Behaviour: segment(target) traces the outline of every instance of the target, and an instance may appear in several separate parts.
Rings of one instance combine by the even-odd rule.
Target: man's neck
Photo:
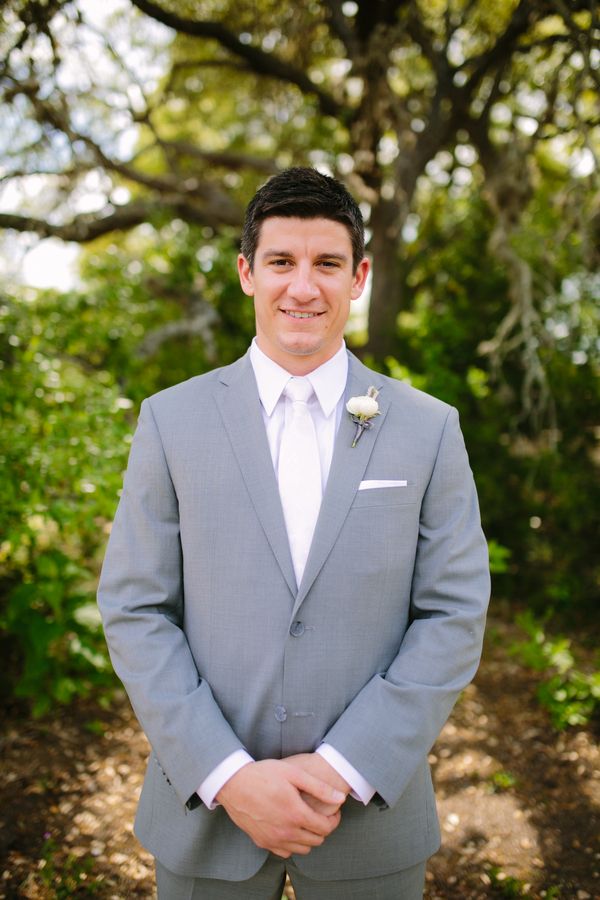
[[[259,338],[257,335],[254,339],[255,345],[264,355],[291,375],[296,377],[307,376],[324,365],[336,356],[345,345],[343,339],[340,343],[332,352],[322,358],[315,359],[313,355],[305,357],[301,356],[286,355],[285,359],[279,358],[268,350],[270,348],[262,346]]]

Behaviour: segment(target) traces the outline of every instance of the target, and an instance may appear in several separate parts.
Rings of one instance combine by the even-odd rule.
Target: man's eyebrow
[[[262,253],[263,258],[272,257],[289,257],[294,256],[292,252],[288,250],[266,249]]]
[[[294,258],[294,253],[289,250],[269,249],[264,250],[261,254],[263,258],[279,257],[290,258]],[[347,254],[336,252],[321,252],[316,257],[317,260],[336,260],[343,262],[347,261],[349,258]]]
[[[318,254],[317,259],[337,260],[343,262],[347,261],[349,258],[346,254],[337,252],[325,252]]]

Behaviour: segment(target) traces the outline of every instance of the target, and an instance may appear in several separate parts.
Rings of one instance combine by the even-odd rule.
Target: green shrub
[[[173,222],[160,229],[136,230],[118,243],[111,237],[98,240],[84,256],[85,289],[61,294],[54,291],[21,291],[17,296],[0,298],[0,648],[3,655],[3,694],[27,699],[37,715],[81,695],[96,694],[114,683],[95,600],[98,572],[121,485],[138,403],[147,395],[240,355],[247,348],[253,329],[253,304],[241,296],[235,270],[236,245],[226,238],[210,242],[204,231]],[[198,311],[214,306],[213,325],[206,332],[188,328]]]
[[[1,352],[0,409],[3,425],[0,431],[0,601],[0,646],[4,661],[4,693],[29,698],[36,714],[113,681],[94,598],[100,558],[118,497],[132,426],[129,399],[122,397],[113,377],[106,371],[92,372],[86,363],[73,357],[57,338],[51,322],[61,314],[57,303],[47,298],[39,303],[4,302],[0,307],[0,348]]]
[[[511,650],[528,666],[538,671],[551,674],[542,681],[537,690],[537,695],[540,702],[548,711],[555,729],[562,730],[569,726],[585,726],[600,709],[600,670],[587,673],[577,668],[575,659],[571,651],[571,641],[563,636],[551,638],[547,637],[543,624],[529,611],[517,616],[517,622],[528,636],[528,640],[514,644]]]

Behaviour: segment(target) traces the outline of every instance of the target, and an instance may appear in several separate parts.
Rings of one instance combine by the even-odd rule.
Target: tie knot
[[[293,402],[299,401],[307,404],[307,402],[314,392],[310,381],[305,377],[293,377],[287,384],[284,389],[284,395]]]

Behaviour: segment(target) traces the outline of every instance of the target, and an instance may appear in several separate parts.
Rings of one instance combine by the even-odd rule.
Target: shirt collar
[[[343,394],[347,380],[348,360],[345,343],[342,341],[342,346],[333,357],[307,375],[323,413],[328,418],[334,410]],[[292,376],[263,352],[258,346],[254,337],[250,349],[250,358],[256,379],[260,400],[266,413],[270,417],[286,385]]]

